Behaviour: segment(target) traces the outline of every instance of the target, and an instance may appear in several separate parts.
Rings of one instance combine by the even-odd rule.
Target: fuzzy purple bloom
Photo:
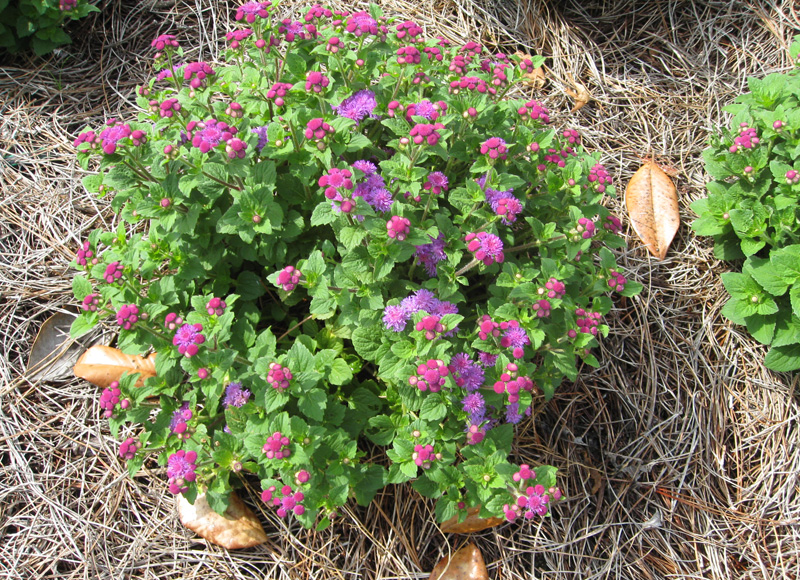
[[[241,407],[246,404],[251,394],[249,390],[242,388],[242,384],[238,382],[232,382],[227,385],[223,401],[223,406]]]
[[[473,416],[477,414],[482,413],[485,407],[485,401],[483,396],[480,393],[474,392],[465,396],[462,402],[462,406],[463,410]]]
[[[429,235],[432,243],[416,246],[415,256],[417,259],[417,263],[423,265],[426,271],[430,277],[436,277],[438,273],[437,266],[439,262],[446,259],[447,257],[444,251],[445,245],[444,233],[440,233],[440,235],[435,239]]]
[[[358,124],[367,117],[378,117],[372,113],[377,105],[375,95],[371,90],[363,89],[346,98],[339,106],[332,106],[332,109],[341,116],[352,119]]]
[[[515,402],[516,403],[510,403],[506,408],[506,422],[514,424],[518,424],[522,419],[523,415],[519,413],[519,404]]]
[[[267,144],[269,140],[267,135],[268,125],[256,127],[251,129],[251,132],[257,134],[259,139],[257,146],[260,154],[263,149]]]
[[[364,174],[369,175],[376,173],[377,169],[375,165],[372,162],[364,160],[356,160],[352,165],[353,168],[363,172]]]
[[[404,330],[410,316],[408,312],[400,305],[390,305],[385,308],[384,313],[383,321],[386,328],[395,332],[400,332]]]

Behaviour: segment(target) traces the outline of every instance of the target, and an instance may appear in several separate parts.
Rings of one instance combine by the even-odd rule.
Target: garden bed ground
[[[721,108],[744,89],[746,76],[786,70],[788,41],[800,28],[793,1],[519,1],[391,0],[383,8],[460,42],[471,38],[509,53],[517,50],[548,55],[546,86],[526,93],[546,102],[556,125],[579,129],[587,149],[605,152],[603,159],[618,186],[624,185],[646,156],[673,167],[684,224],[665,261],[653,260],[633,236],[620,264],[646,288],[640,296],[619,302],[611,317],[612,334],[600,345],[601,369],[585,368],[578,383],[564,386],[522,430],[517,451],[521,462],[559,465],[566,498],[543,522],[504,525],[475,536],[493,578],[796,578],[800,563],[800,403],[796,376],[778,375],[761,367],[765,349],[719,316],[725,295],[718,275],[729,266],[714,259],[709,242],[691,235],[689,202],[704,196],[701,152],[710,129],[725,120]],[[336,525],[319,534],[281,520],[248,500],[261,514],[271,542],[249,551],[231,552],[197,542],[178,520],[163,477],[149,469],[129,480],[97,406],[95,388],[80,380],[36,383],[22,377],[34,335],[47,317],[72,302],[70,260],[85,234],[114,220],[104,203],[84,194],[70,141],[85,124],[97,126],[110,116],[130,117],[133,88],[149,75],[150,41],[157,33],[174,33],[198,48],[197,58],[213,60],[229,17],[225,2],[114,2],[69,29],[76,43],[43,59],[18,58],[0,68],[0,345],[0,579],[127,578],[423,578],[441,556],[463,544],[462,536],[444,536],[433,522],[432,506],[406,486],[388,488],[367,508],[350,507]],[[581,83],[592,93],[592,102],[574,113],[566,91]],[[280,9],[288,11],[302,3],[291,0]],[[623,215],[621,199],[609,202]]]

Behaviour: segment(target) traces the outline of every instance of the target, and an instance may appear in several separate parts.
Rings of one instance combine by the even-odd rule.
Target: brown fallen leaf
[[[576,90],[565,89],[566,93],[575,100],[575,104],[570,112],[572,113],[576,112],[582,108],[592,100],[591,94],[589,92],[586,87],[581,84],[576,83]]]
[[[88,349],[78,360],[73,369],[74,374],[100,387],[107,387],[112,381],[118,381],[125,371],[129,374],[140,373],[140,378],[136,381],[136,386],[142,386],[145,379],[156,375],[155,366],[155,353],[150,354],[147,358],[137,355],[124,354],[118,349],[106,346],[96,345]]]
[[[267,542],[267,537],[257,517],[242,501],[235,492],[231,492],[229,507],[223,515],[217,514],[209,505],[204,494],[198,494],[194,504],[190,504],[182,495],[178,496],[177,510],[182,524],[189,529],[210,542],[230,550],[248,548]]]
[[[533,86],[533,88],[538,89],[543,88],[546,82],[546,77],[543,69],[540,65],[530,72],[523,72],[522,77],[523,83]],[[518,50],[515,55],[522,59],[534,59],[530,55]]]
[[[664,259],[671,243],[680,226],[680,218],[678,205],[677,190],[668,175],[653,162],[647,162],[634,174],[627,186],[625,194],[626,205],[629,217],[635,231],[651,253],[660,260]]]
[[[459,523],[457,515],[444,522],[441,526],[441,530],[446,533],[466,534],[472,533],[502,524],[505,519],[497,517],[483,518],[479,517],[480,505],[467,509],[467,516],[465,520]]]
[[[445,557],[434,567],[429,580],[488,580],[488,573],[481,553],[475,544],[469,543],[458,550],[450,557]]]

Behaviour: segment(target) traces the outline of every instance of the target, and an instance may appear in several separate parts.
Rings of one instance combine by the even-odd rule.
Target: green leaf
[[[401,359],[409,359],[415,356],[417,351],[415,345],[411,342],[407,340],[403,340],[392,344],[391,350],[395,355]]]
[[[791,288],[789,292],[790,301],[792,306],[793,313],[800,318],[800,283],[795,283]]]
[[[332,364],[328,379],[332,385],[343,385],[347,384],[352,380],[353,376],[352,370],[349,364],[343,358],[335,358]]]
[[[762,288],[774,296],[781,296],[786,292],[788,285],[778,273],[768,260],[754,257],[750,257],[743,267],[743,271],[751,275]]]
[[[774,335],[776,324],[776,316],[774,315],[757,315],[751,316],[746,319],[746,324],[748,331],[754,338],[763,344],[770,344]]]
[[[375,324],[368,326],[363,326],[358,328],[353,332],[352,339],[353,346],[358,354],[362,357],[370,361],[376,362],[376,354],[383,341],[383,333],[379,324]]]
[[[369,419],[366,435],[370,440],[376,444],[385,446],[390,444],[394,439],[396,433],[394,424],[388,416],[384,415],[377,415]]]
[[[324,391],[318,388],[314,388],[303,394],[298,400],[298,409],[306,416],[317,421],[322,421],[327,403],[327,397]]]
[[[312,226],[315,226],[329,224],[335,221],[338,217],[334,212],[330,202],[328,201],[324,201],[317,205],[313,211],[310,222]]]
[[[99,322],[99,318],[96,312],[88,312],[82,312],[79,316],[74,319],[70,329],[70,337],[74,339],[79,338],[93,329]]]
[[[423,400],[422,406],[420,410],[420,419],[428,421],[439,421],[447,415],[447,406],[439,395],[434,393],[429,393]]]
[[[793,284],[800,279],[800,245],[792,245],[773,251],[770,255],[770,261],[776,273],[788,284]]]
[[[93,288],[91,282],[84,276],[78,275],[73,278],[72,288],[74,296],[78,301],[82,301],[87,296],[92,293]]]
[[[765,357],[765,365],[772,370],[780,372],[787,372],[800,369],[800,344],[794,344],[786,346],[772,347]]]
[[[721,275],[722,282],[729,294],[735,298],[745,300],[749,300],[754,296],[759,297],[762,293],[762,289],[747,273],[738,273],[728,272]]]

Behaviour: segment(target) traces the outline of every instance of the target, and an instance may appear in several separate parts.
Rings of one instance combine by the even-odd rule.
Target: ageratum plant
[[[13,54],[31,48],[38,55],[43,55],[52,51],[56,47],[70,43],[71,39],[62,27],[65,22],[82,18],[90,13],[100,11],[97,7],[84,0],[0,0],[0,49],[4,49]]]
[[[537,397],[549,399],[562,379],[576,380],[579,364],[598,364],[590,350],[609,330],[604,321],[615,293],[631,297],[640,287],[624,278],[609,248],[621,248],[620,223],[600,202],[614,191],[607,170],[581,148],[577,131],[549,129],[549,113],[538,101],[505,99],[518,80],[542,61],[489,53],[474,41],[457,47],[441,38],[426,38],[417,23],[387,19],[375,5],[367,12],[343,13],[315,5],[298,20],[277,18],[269,1],[239,6],[222,63],[185,62],[176,38],[166,34],[153,41],[158,75],[138,91],[142,110],[136,122],[109,121],[105,129],[81,133],[76,142],[83,165],[99,157],[99,171],[83,179],[87,190],[109,197],[121,220],[116,232],[93,232],[78,251],[74,291],[84,310],[72,328],[77,336],[104,320],[117,321],[120,348],[128,353],[156,352],[156,376],[137,388],[131,375],[103,392],[100,405],[115,434],[129,424],[119,452],[134,473],[149,455],[165,466],[170,491],[193,500],[203,490],[214,509],[224,511],[230,492],[247,474],[260,479],[263,501],[308,526],[325,527],[350,497],[366,505],[383,486],[409,481],[422,496],[437,498],[436,515],[442,521],[480,504],[483,515],[541,517],[560,496],[554,467],[510,463],[515,433]]]
[[[773,370],[786,371],[800,369],[800,212],[798,208],[800,187],[800,35],[789,49],[795,68],[785,73],[770,74],[762,79],[748,78],[749,93],[737,97],[736,102],[724,109],[732,115],[731,129],[712,136],[711,145],[704,153],[705,166],[712,179],[707,185],[708,198],[695,201],[691,207],[700,216],[691,226],[700,235],[714,236],[714,256],[726,260],[744,260],[742,271],[722,274],[722,281],[730,296],[721,313],[735,323],[744,325],[756,340],[771,347],[765,358],[765,365]]]

